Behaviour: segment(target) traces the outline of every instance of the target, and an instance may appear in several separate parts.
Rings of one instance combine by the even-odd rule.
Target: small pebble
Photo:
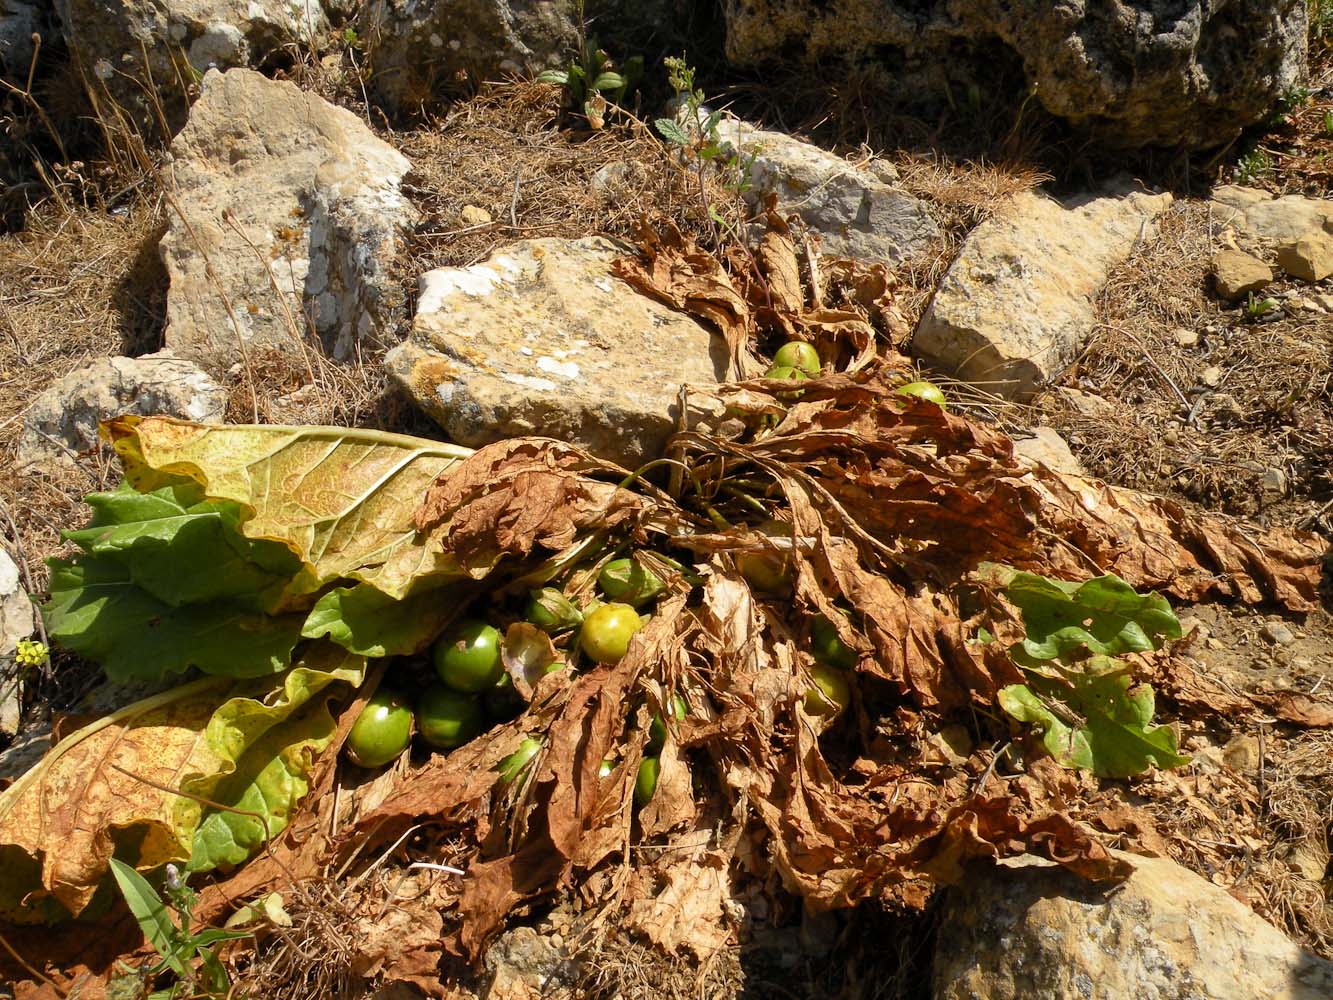
[[[1184,328],[1179,328],[1174,331],[1173,336],[1176,344],[1183,348],[1187,348],[1195,346],[1199,341],[1199,336],[1197,332]]]
[[[1262,488],[1266,491],[1285,495],[1287,483],[1286,475],[1280,468],[1270,467],[1265,470],[1262,481]]]
[[[1261,631],[1263,637],[1276,645],[1285,646],[1292,644],[1295,640],[1295,636],[1287,625],[1281,621],[1266,622]]]
[[[1217,366],[1209,366],[1200,374],[1200,380],[1202,384],[1211,388],[1215,388],[1221,384],[1224,374],[1221,368]]]

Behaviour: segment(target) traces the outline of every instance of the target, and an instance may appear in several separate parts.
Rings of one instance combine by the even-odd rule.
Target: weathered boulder
[[[181,84],[213,67],[257,66],[292,45],[309,48],[330,24],[322,0],[68,0],[54,0],[67,42],[93,80],[98,81],[112,98],[140,122],[156,127],[159,118],[152,102],[157,101],[171,128],[177,128],[187,112]]]
[[[472,267],[438,269],[421,276],[417,310],[408,339],[385,357],[390,373],[455,441],[474,448],[509,436],[536,435],[568,440],[602,457],[633,467],[656,456],[675,427],[678,389],[682,383],[713,386],[725,378],[728,355],[722,339],[681,313],[637,293],[610,272],[610,263],[622,253],[605,238],[543,239],[521,242]]]
[[[769,194],[777,196],[777,210],[784,216],[795,214],[822,237],[821,251],[827,254],[896,263],[918,252],[941,234],[938,226],[923,202],[885,180],[870,168],[856,166],[839,156],[779,132],[760,130],[732,118],[719,124],[720,137],[749,164],[747,201],[759,205]]]
[[[999,64],[1012,64],[1048,111],[1089,129],[1107,144],[1126,147],[1150,145],[1205,147],[1224,145],[1244,127],[1259,120],[1283,92],[1297,84],[1306,72],[1306,0],[1253,3],[1246,0],[1120,0],[1114,3],[1013,0],[726,0],[727,54],[746,67],[795,57],[811,64],[875,59],[892,64],[908,89],[941,97],[951,78],[993,88]]]
[[[1273,270],[1261,260],[1243,251],[1229,248],[1220,251],[1214,256],[1213,265],[1214,280],[1219,295],[1228,300],[1236,300],[1252,292],[1257,292],[1272,282],[1274,278]]]
[[[218,363],[240,361],[247,350],[261,345],[301,353],[311,326],[326,353],[339,358],[350,356],[360,344],[377,344],[384,330],[394,325],[404,306],[401,288],[387,273],[401,236],[417,215],[398,187],[410,165],[405,157],[373,135],[355,115],[289,83],[273,81],[247,69],[208,73],[187,124],[172,143],[171,212],[161,251],[170,281],[167,306],[166,346],[181,356]]]
[[[122,413],[168,415],[201,422],[217,422],[224,416],[228,392],[192,363],[163,352],[138,358],[114,357],[97,361],[54,382],[31,403],[24,417],[24,428],[18,441],[17,458],[19,464],[69,463],[98,447],[98,421]]]
[[[45,3],[34,3],[27,0],[0,0],[0,77],[20,81],[25,84],[34,53],[32,37],[35,33],[42,36],[44,45],[51,40],[51,25],[49,17],[49,9]]]
[[[912,338],[913,353],[995,394],[1009,398],[1026,398],[1063,368],[1080,350],[1095,322],[1095,301],[1111,270],[1128,256],[1138,240],[1156,236],[1155,218],[1172,202],[1169,194],[1154,195],[1122,187],[1104,194],[1089,194],[1062,203],[1038,192],[1023,192],[970,234],[943,280]]]
[[[1333,233],[1333,199],[1314,199],[1299,195],[1276,196],[1265,190],[1236,185],[1223,185],[1212,192],[1210,205],[1215,223],[1234,228],[1246,243],[1262,241],[1282,243],[1298,240],[1315,231],[1322,230]]]
[[[561,64],[577,45],[578,33],[571,0],[456,0],[428,3],[417,0],[371,0],[360,15],[377,95],[391,108],[412,111],[427,103],[442,90],[455,88],[461,83],[475,84],[507,74],[531,74]]]
[[[1136,868],[1125,884],[1104,891],[1050,863],[1028,856],[972,872],[965,885],[947,891],[936,948],[933,979],[934,1000],[1025,1000],[1042,996],[1112,1000],[1132,997],[1171,1000],[1321,1000],[1333,995],[1333,963],[1310,955],[1221,888],[1169,860],[1117,854]]]

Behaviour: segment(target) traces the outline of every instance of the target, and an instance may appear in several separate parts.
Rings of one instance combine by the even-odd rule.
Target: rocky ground
[[[597,129],[559,87],[530,80],[577,42],[578,27],[552,5],[505,5],[323,4],[304,21],[282,4],[153,6],[171,46],[128,47],[128,29],[95,3],[61,0],[54,13],[12,1],[0,16],[6,232],[0,235],[0,501],[3,685],[0,781],[14,779],[49,742],[52,721],[107,709],[100,675],[68,653],[14,685],[14,646],[36,627],[29,600],[47,586],[43,563],[86,518],[82,495],[117,482],[118,465],[97,437],[97,420],[125,411],[215,422],[368,427],[446,438],[472,448],[524,434],[560,437],[631,469],[657,456],[678,425],[721,418],[680,404],[681,383],[707,389],[763,373],[728,345],[738,306],[701,276],[657,284],[625,265],[668,230],[736,272],[750,269],[767,214],[791,223],[805,281],[860,260],[863,299],[799,304],[875,330],[865,355],[905,353],[961,415],[1011,436],[1018,454],[1089,485],[1124,486],[1235,520],[1239,536],[1273,530],[1326,552],[1333,529],[1333,8],[1290,0],[1188,40],[1186,18],[1126,41],[1093,14],[1074,28],[1020,5],[981,5],[963,18],[932,6],[856,0],[832,24],[817,3],[694,5],[689,25],[725,29],[707,97],[734,97],[710,144],[730,174],[672,148],[646,122],[664,115],[663,53],[684,25],[650,3],[624,31],[650,59],[636,114],[611,112]],[[1074,772],[1041,778],[1067,796],[1102,845],[1139,855],[1135,875],[1109,896],[1032,854],[953,880],[919,910],[885,898],[821,913],[770,874],[714,892],[677,884],[672,851],[697,860],[708,843],[642,844],[636,904],[608,916],[577,892],[541,900],[499,937],[478,967],[404,956],[414,902],[441,891],[389,857],[373,882],[338,882],[286,901],[294,921],[234,965],[263,996],[710,997],[1328,996],[1333,990],[1333,625],[1326,567],[1320,597],[1295,610],[1245,594],[1177,605],[1186,634],[1154,683],[1191,765],[1104,784]],[[823,80],[764,61],[803,47],[812,61],[840,52],[854,68]],[[1106,67],[1135,44],[1179,59],[1127,84]],[[29,955],[27,996],[64,996],[71,983]],[[1181,83],[1227,46],[1228,74],[1202,98]],[[1011,87],[1005,100],[944,68],[969,57]],[[876,105],[893,82],[940,98],[927,107]],[[350,825],[374,803],[350,788],[333,821]],[[939,737],[939,760],[967,759],[978,747]],[[1007,769],[1000,749],[979,782]],[[615,33],[613,3],[596,22]]]

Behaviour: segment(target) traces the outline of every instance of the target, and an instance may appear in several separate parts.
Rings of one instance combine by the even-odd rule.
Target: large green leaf
[[[396,601],[370,585],[360,584],[355,586],[334,588],[321,597],[305,621],[303,633],[308,638],[326,637],[352,652],[372,657],[414,654],[429,644],[458,613],[464,598],[454,587],[439,587],[423,590]]]
[[[301,576],[289,586],[289,601],[345,580],[366,582],[397,599],[406,595],[426,579],[464,576],[451,556],[418,534],[412,521],[429,485],[472,452],[441,442],[369,430],[327,427],[211,426],[159,417],[123,416],[102,425],[123,463],[128,481],[142,493],[178,484],[183,477],[195,483],[209,499],[235,502],[246,512],[240,528],[248,538],[281,541],[305,564]]]
[[[1078,583],[1055,581],[1028,572],[1012,572],[1003,595],[1021,610],[1027,637],[1022,641],[1020,661],[1066,660],[1090,653],[1111,656],[1160,648],[1164,640],[1181,637],[1181,628],[1167,601],[1158,594],[1140,595],[1121,578],[1109,574]]]
[[[206,673],[240,677],[277,673],[288,666],[294,645],[300,640],[303,614],[269,616],[228,600],[172,607],[143,589],[133,580],[131,570],[109,557],[87,555],[72,561],[51,560],[50,600],[40,608],[48,634],[61,645],[102,664],[111,680],[122,682],[132,679],[154,680],[195,667]],[[210,567],[186,561],[179,568],[182,577],[195,573],[206,576]]]
[[[215,786],[208,798],[230,805],[239,811],[207,810],[195,830],[189,867],[199,871],[244,862],[269,838],[281,832],[308,789],[308,777],[315,755],[326,746],[336,726],[325,699],[317,697],[327,686],[339,681],[358,686],[364,674],[364,659],[324,644],[284,675],[281,689],[252,686],[250,691],[238,690],[209,720],[206,736],[213,745],[226,748],[235,768],[219,781],[212,775],[202,779]]]
[[[50,916],[53,903],[76,916],[86,907],[104,876],[113,853],[148,871],[169,862],[205,867],[240,860],[259,843],[244,827],[252,822],[274,834],[284,827],[294,805],[304,793],[314,753],[326,744],[334,724],[327,702],[363,680],[364,660],[328,643],[313,643],[296,666],[280,676],[240,681],[208,677],[127,707],[66,737],[0,798],[0,918],[30,921]],[[200,798],[264,816],[264,821],[202,805]]]
[[[240,531],[241,507],[232,501],[203,501],[195,495],[198,487],[168,486],[143,495],[126,484],[114,492],[89,494],[85,499],[95,512],[87,528],[64,534],[87,552],[124,565],[134,583],[156,599],[174,607],[222,599],[264,610],[271,609],[302,564],[287,546],[277,542],[248,540]]]
[[[1176,734],[1170,727],[1151,725],[1155,704],[1153,689],[1145,683],[1133,687],[1127,666],[1117,669],[1082,675],[1066,686],[1049,678],[1034,678],[1031,685],[1010,685],[998,692],[1001,708],[1018,721],[1030,723],[1040,730],[1045,748],[1057,762],[1066,767],[1087,769],[1102,777],[1122,778],[1142,773],[1154,764],[1165,769],[1188,763],[1189,758],[1177,754]]]

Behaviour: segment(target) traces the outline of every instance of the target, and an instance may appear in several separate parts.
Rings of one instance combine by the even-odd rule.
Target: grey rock
[[[222,364],[243,360],[243,352],[260,346],[302,353],[308,325],[312,325],[326,354],[347,358],[361,346],[382,345],[384,331],[393,328],[404,310],[402,289],[388,272],[400,239],[418,215],[400,191],[400,180],[410,167],[406,158],[375,136],[357,116],[291,84],[273,81],[247,69],[208,73],[187,124],[172,143],[171,188],[175,207],[160,248],[169,277],[166,345],[181,356]]]
[[[104,359],[69,374],[53,383],[28,406],[17,448],[19,465],[67,464],[98,448],[98,421],[109,417],[127,413],[146,415],[160,414],[201,422],[217,422],[224,417],[228,392],[192,363],[165,352],[135,358],[119,357]]]
[[[1296,641],[1295,635],[1286,623],[1279,620],[1266,622],[1260,631],[1264,638],[1275,645],[1288,646]]]
[[[15,780],[32,769],[51,746],[52,729],[49,722],[35,729],[22,733],[4,750],[0,752],[0,782]]]
[[[911,342],[913,354],[1005,398],[1027,398],[1073,359],[1095,324],[1095,300],[1112,269],[1126,258],[1139,240],[1156,237],[1155,219],[1172,201],[1170,194],[1153,195],[1120,187],[1101,194],[1089,194],[1063,203],[1037,192],[1022,192],[971,233],[941,283]]]
[[[746,67],[796,58],[810,64],[883,62],[893,67],[900,88],[941,100],[951,81],[956,94],[972,82],[987,93],[1002,66],[1022,73],[1037,99],[1049,112],[1085,127],[1106,143],[1124,147],[1161,146],[1214,147],[1227,143],[1243,128],[1261,119],[1284,92],[1301,81],[1306,71],[1306,0],[1253,3],[1246,0],[1118,0],[1114,3],[1031,0],[725,0],[727,55]]]
[[[568,952],[549,935],[543,935],[533,928],[519,926],[501,935],[487,952],[484,961],[488,981],[479,994],[482,1000],[532,1000],[569,997],[578,975],[578,964],[568,956]]]
[[[577,43],[578,33],[570,0],[457,0],[429,3],[418,0],[371,0],[361,15],[375,91],[390,108],[411,111],[431,102],[443,91],[458,89],[460,84],[470,86],[508,74],[530,75],[563,63]]]
[[[1314,199],[1299,195],[1276,196],[1267,191],[1238,185],[1225,185],[1214,189],[1209,205],[1215,223],[1235,228],[1248,241],[1293,242],[1321,229],[1333,233],[1333,199]]]
[[[1261,260],[1243,251],[1235,249],[1223,249],[1216,254],[1213,261],[1213,270],[1217,291],[1222,298],[1232,301],[1239,299],[1251,292],[1260,291],[1274,280],[1273,270]]]
[[[678,390],[682,382],[713,387],[726,376],[727,354],[723,340],[683,314],[638,294],[610,273],[610,264],[621,252],[605,238],[575,240],[545,239],[526,241],[494,254],[485,262],[466,268],[443,268],[421,276],[417,313],[408,339],[385,358],[390,373],[455,441],[474,448],[509,436],[538,435],[568,440],[602,457],[633,467],[657,455],[675,426]]]
[[[48,6],[44,3],[34,3],[23,0],[0,0],[0,77],[26,84],[34,53],[32,38],[34,33],[41,36],[44,44],[49,44],[52,39],[52,29]]]
[[[1318,282],[1333,274],[1333,236],[1322,230],[1313,230],[1297,240],[1282,244],[1277,250],[1277,262],[1289,275],[1308,282]]]
[[[0,547],[0,736],[13,736],[19,729],[21,702],[21,679],[15,656],[18,641],[30,637],[34,628],[34,608],[24,588],[18,566],[5,550]]]
[[[1127,881],[1114,889],[1100,889],[1050,863],[1028,856],[970,873],[964,885],[947,890],[936,947],[932,986],[935,1000],[1016,1000],[1039,997],[1114,1000],[1133,997],[1181,1000],[1322,1000],[1333,994],[1333,963],[1304,951],[1227,892],[1169,860],[1116,854],[1136,868]]]
[[[256,66],[283,49],[296,45],[309,49],[330,25],[322,0],[106,0],[54,0],[68,42],[92,83],[141,123],[156,127],[158,120],[157,101],[172,130],[184,120],[187,104],[181,83],[214,67]]]
[[[721,123],[718,130],[724,142],[749,164],[748,175],[751,187],[745,198],[754,206],[775,194],[779,213],[785,216],[795,214],[822,237],[822,253],[896,263],[923,249],[941,234],[925,203],[883,179],[895,176],[895,171],[856,166],[839,156],[779,132],[760,130],[732,118]]]

